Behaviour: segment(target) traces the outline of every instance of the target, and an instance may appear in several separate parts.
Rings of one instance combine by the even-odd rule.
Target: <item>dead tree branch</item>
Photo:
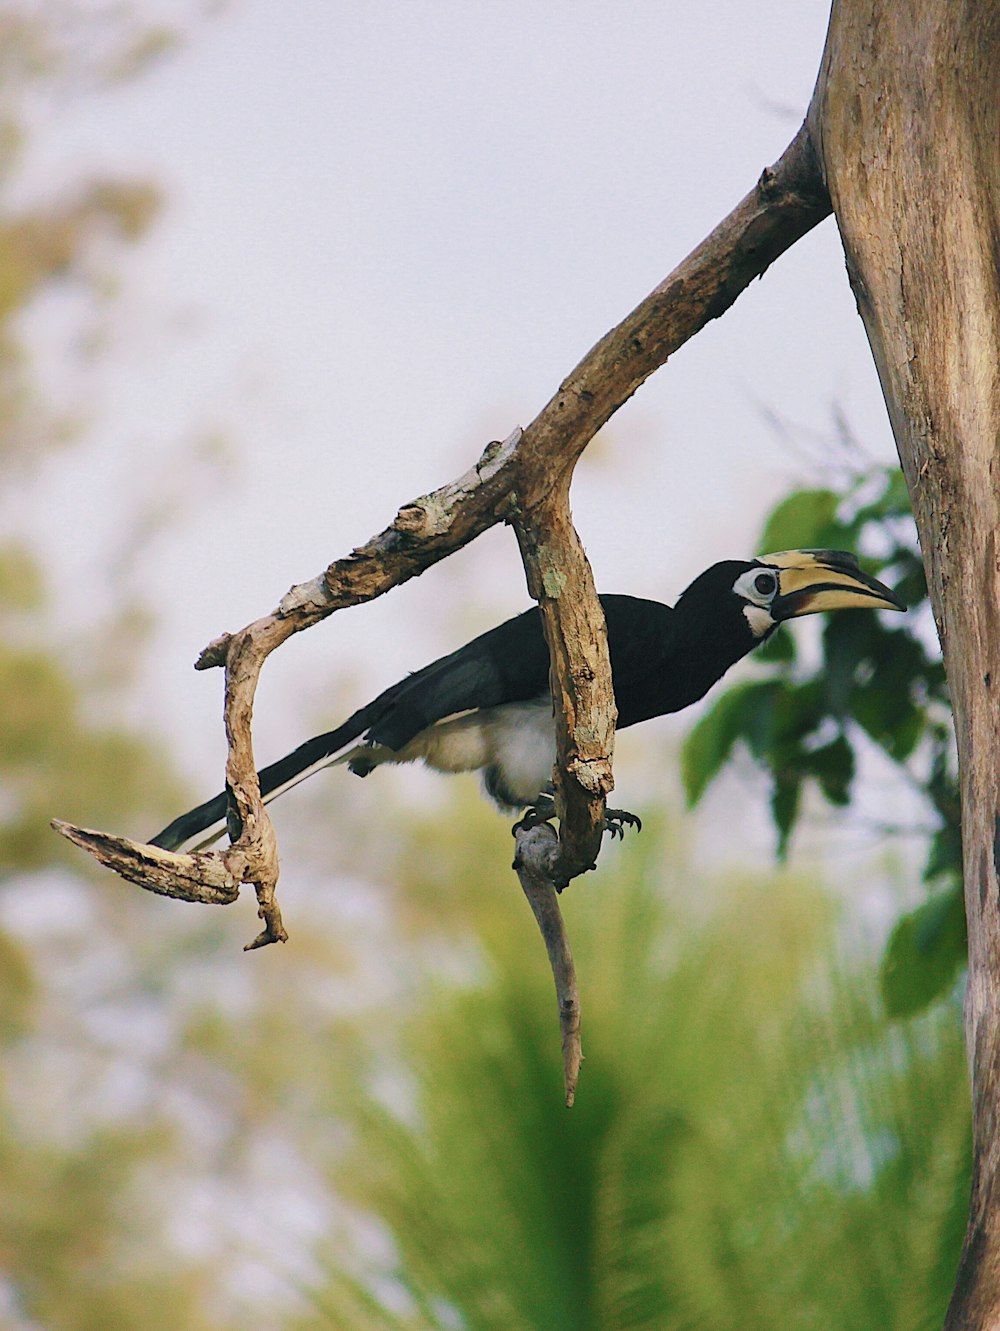
[[[99,862],[129,881],[135,882],[149,891],[181,900],[206,904],[230,904],[237,899],[242,881],[240,874],[232,871],[217,855],[181,855],[99,831],[78,827],[60,820],[53,820],[52,825],[55,830],[96,858]]]
[[[706,323],[722,314],[755,277],[829,212],[829,202],[805,126],[773,167],[765,169],[755,187],[693,252],[642,303],[586,355],[527,429],[489,446],[476,464],[458,480],[401,508],[390,526],[308,583],[291,588],[273,613],[208,645],[196,668],[225,667],[226,782],[241,832],[228,850],[195,856],[166,856],[134,843],[58,823],[55,828],[139,886],[189,901],[198,881],[210,895],[222,884],[254,883],[265,928],[251,946],[285,939],[275,897],[278,866],[274,835],[259,793],[251,727],[256,684],[265,659],[286,639],[340,609],[372,599],[419,574],[501,520],[516,527],[530,593],[538,600],[550,648],[552,688],[557,720],[556,800],[562,828],[556,857],[545,851],[544,870],[554,888],[594,865],[600,847],[606,795],[613,785],[611,766],[615,713],[604,621],[589,565],[572,523],[568,498],[573,470],[587,443],[652,372]]]

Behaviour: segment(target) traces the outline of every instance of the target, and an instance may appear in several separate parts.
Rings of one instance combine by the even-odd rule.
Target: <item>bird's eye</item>
[[[767,567],[758,565],[745,569],[733,584],[733,591],[737,597],[753,606],[768,610],[779,589],[779,579],[776,571]]]

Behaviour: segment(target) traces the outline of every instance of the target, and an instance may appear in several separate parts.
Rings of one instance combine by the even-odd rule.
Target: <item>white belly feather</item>
[[[556,756],[555,727],[551,701],[548,697],[528,703],[508,704],[487,711],[487,728],[491,739],[492,755],[489,766],[499,768],[503,788],[514,806],[533,804],[539,794],[551,785]],[[490,791],[497,798],[496,789]],[[509,801],[501,797],[502,804]]]
[[[341,763],[360,755],[369,769],[383,763],[395,764],[421,760],[434,770],[449,773],[477,770],[485,770],[493,794],[492,769],[497,769],[503,793],[502,802],[518,806],[530,805],[551,782],[555,755],[555,736],[551,701],[548,697],[527,702],[512,703],[465,713],[437,723],[425,729],[398,752],[379,746],[359,746],[340,758]]]

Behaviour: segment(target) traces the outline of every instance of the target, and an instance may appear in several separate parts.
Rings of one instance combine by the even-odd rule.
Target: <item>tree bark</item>
[[[516,847],[513,866],[536,920],[547,952],[556,990],[562,1045],[565,1103],[568,1108],[573,1106],[582,1059],[580,1005],[574,962],[553,882],[558,871],[561,852],[558,839],[551,824],[544,823],[528,830],[519,828],[515,831]]]
[[[965,890],[970,950],[965,1031],[972,1073],[974,1169],[970,1219],[947,1328],[983,1328],[1000,1326],[1000,1134],[1000,810],[997,805],[1000,770],[1000,423],[1000,6],[987,0],[835,0],[823,61],[808,119],[844,244],[848,272],[874,356],[915,514],[954,707],[962,792]]]

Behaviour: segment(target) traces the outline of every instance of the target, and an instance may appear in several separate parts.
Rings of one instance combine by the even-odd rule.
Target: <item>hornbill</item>
[[[486,792],[502,809],[528,809],[531,818],[552,816],[551,784],[556,752],[547,645],[536,606],[391,686],[334,730],[315,737],[258,774],[266,803],[323,767],[342,763],[362,778],[383,763],[423,762],[441,772],[481,771]],[[816,612],[858,607],[906,610],[894,592],[862,571],[852,553],[826,550],[795,550],[749,560],[717,562],[692,582],[672,608],[659,602],[621,595],[602,595],[619,729],[686,707],[703,697],[734,663],[765,641],[784,620]],[[194,850],[212,843],[226,827],[228,801],[225,792],[176,818],[150,844],[175,851],[198,837]],[[634,815],[608,810],[608,830],[621,832],[623,823],[637,823]]]

